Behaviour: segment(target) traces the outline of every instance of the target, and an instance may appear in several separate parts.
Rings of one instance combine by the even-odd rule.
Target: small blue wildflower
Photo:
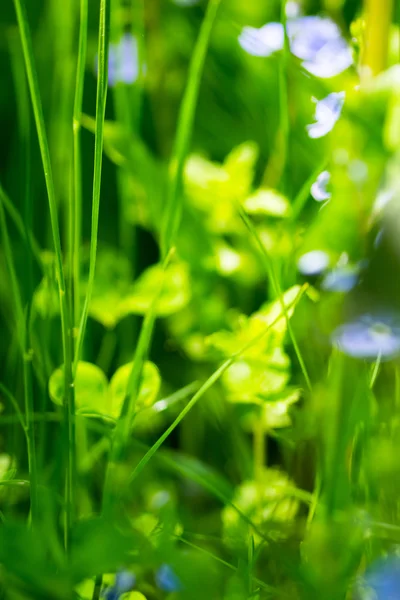
[[[326,189],[329,184],[331,176],[328,171],[322,171],[318,176],[315,182],[312,184],[310,192],[313,198],[318,202],[324,201],[325,200],[329,200],[331,197],[331,193]]]
[[[351,66],[353,60],[351,51],[347,43],[343,38],[337,25],[330,18],[315,16],[308,16],[297,19],[288,21],[287,26],[290,43],[291,52],[303,61],[302,65],[307,71],[316,76],[322,78],[329,78],[339,74]]]
[[[137,39],[129,33],[125,33],[121,38],[117,44],[110,43],[109,47],[108,70],[108,82],[110,87],[114,86],[118,83],[132,84],[138,79],[139,73],[139,59]],[[95,64],[95,71],[98,72],[98,59],[96,55]]]
[[[344,353],[355,358],[370,360],[389,360],[400,354],[400,318],[387,314],[385,315],[364,315],[356,320],[344,324],[338,327],[334,332],[332,336],[332,341],[335,346]]]
[[[302,255],[299,259],[297,263],[298,270],[305,276],[314,276],[318,275],[327,269],[330,263],[330,259],[327,253],[321,250],[313,250]]]
[[[316,122],[306,126],[309,137],[313,139],[323,137],[331,131],[339,118],[344,104],[345,92],[333,92],[320,101],[313,100],[316,102],[315,116]]]
[[[396,556],[392,556],[377,561],[366,573],[357,586],[357,592],[359,600],[400,600],[400,557]]]
[[[156,583],[158,588],[166,592],[171,592],[178,591],[182,590],[182,583],[176,575],[171,567],[167,564],[163,564],[157,571],[155,577]]]
[[[120,596],[132,590],[136,583],[136,577],[131,571],[122,570],[117,573],[115,579],[114,585],[106,589],[104,596],[107,600],[119,600]]]
[[[292,18],[289,13],[287,24],[287,33],[291,52],[303,61],[302,66],[309,72],[317,77],[328,78],[338,75],[353,64],[352,53],[347,43],[343,38],[338,27],[331,19],[324,17],[312,16]],[[284,48],[284,29],[281,23],[271,22],[258,29],[246,26],[239,36],[239,43],[245,51],[254,56],[266,57]]]
[[[359,268],[348,266],[341,267],[338,267],[329,272],[324,278],[321,285],[322,289],[327,291],[342,292],[347,292],[354,288],[358,281],[359,277]]]

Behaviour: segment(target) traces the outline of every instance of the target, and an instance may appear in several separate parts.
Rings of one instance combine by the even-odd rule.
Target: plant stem
[[[27,444],[28,462],[30,485],[30,504],[32,524],[36,522],[38,514],[37,489],[37,468],[36,451],[34,435],[34,427],[32,417],[34,412],[32,390],[32,385],[30,363],[30,353],[28,345],[28,336],[26,320],[24,313],[21,294],[17,278],[8,232],[3,205],[3,191],[0,185],[0,228],[6,263],[10,278],[12,291],[17,334],[23,363],[24,394],[25,400],[25,421],[22,421]]]
[[[20,34],[26,70],[39,144],[48,198],[53,242],[56,260],[56,277],[58,286],[61,318],[62,340],[64,364],[64,413],[67,432],[66,485],[65,532],[65,547],[69,547],[69,535],[73,502],[73,492],[71,484],[71,471],[72,467],[70,457],[74,447],[74,441],[70,437],[70,417],[74,412],[74,399],[72,369],[72,360],[70,338],[71,334],[69,306],[62,259],[61,243],[56,198],[48,143],[37,75],[34,60],[34,53],[24,0],[14,0],[15,7]]]
[[[104,125],[108,80],[108,53],[110,26],[110,0],[101,0],[100,5],[100,15],[98,45],[98,75],[96,101],[96,115],[95,148],[92,205],[91,240],[90,245],[90,260],[87,290],[81,317],[77,339],[73,370],[75,375],[77,366],[81,356],[94,282],[96,263],[101,184],[104,129]]]
[[[80,21],[75,94],[73,112],[73,200],[70,204],[71,208],[70,218],[71,236],[70,244],[71,248],[70,261],[70,275],[73,282],[73,289],[74,327],[79,320],[80,310],[80,261],[81,227],[82,196],[81,149],[80,137],[84,82],[87,47],[88,11],[88,0],[80,0]]]
[[[366,26],[361,63],[362,71],[364,76],[377,75],[387,67],[388,47],[393,9],[393,0],[365,0],[364,5]]]

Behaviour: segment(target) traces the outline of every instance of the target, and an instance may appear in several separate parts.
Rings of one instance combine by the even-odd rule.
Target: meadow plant
[[[3,137],[0,167],[0,306],[1,310],[0,445],[0,591],[5,600],[265,600],[393,600],[400,599],[400,206],[400,4],[387,0],[248,1],[232,0],[66,0],[4,0],[0,9],[0,114]]]

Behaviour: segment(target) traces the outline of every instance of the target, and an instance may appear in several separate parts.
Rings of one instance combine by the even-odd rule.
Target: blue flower
[[[289,18],[287,22],[287,32],[291,52],[303,61],[302,66],[309,72],[317,77],[326,78],[336,76],[352,65],[353,60],[350,48],[343,38],[337,25],[330,18],[315,16]],[[239,43],[245,51],[252,55],[266,57],[277,51],[282,50],[284,46],[284,29],[281,23],[271,22],[260,28],[244,27],[239,37]]]
[[[398,317],[388,314],[382,315],[364,315],[356,320],[344,324],[338,327],[334,332],[332,336],[332,341],[335,346],[344,353],[353,357],[373,361],[378,359],[385,360],[389,360],[400,354],[400,321]]]
[[[302,255],[299,259],[297,263],[298,270],[305,276],[314,276],[318,275],[327,269],[330,263],[330,259],[327,253],[321,250],[313,250]]]
[[[314,139],[322,137],[331,131],[339,118],[344,104],[345,92],[333,92],[320,101],[315,100],[316,104],[315,115],[316,122],[306,126],[309,137]]]
[[[367,599],[380,600],[400,600],[400,557],[396,556],[392,556],[377,561],[366,573],[357,586],[357,591],[361,600]]]
[[[320,202],[331,198],[331,193],[326,189],[329,184],[331,176],[328,171],[323,171],[318,176],[316,181],[312,184],[310,192],[312,196],[316,201]]]
[[[309,72],[317,77],[328,78],[335,76],[339,74],[351,66],[353,60],[351,51],[347,43],[343,38],[337,25],[330,18],[315,16],[308,16],[294,20],[288,21],[287,26],[290,43],[291,52],[303,61],[302,66]]]
[[[159,588],[165,592],[169,592],[180,591],[183,587],[181,582],[174,572],[172,568],[167,564],[163,564],[157,571],[155,577],[156,583]]]
[[[136,581],[136,577],[133,573],[129,571],[124,570],[120,571],[116,574],[114,585],[106,589],[104,596],[107,600],[119,600],[120,596],[130,591],[134,588]]]
[[[117,44],[110,43],[109,47],[108,70],[108,82],[110,87],[114,87],[117,83],[132,84],[137,80],[139,75],[139,56],[137,39],[129,33],[125,33]],[[95,64],[95,71],[98,72],[98,58],[96,55]]]
[[[341,267],[338,267],[329,272],[324,278],[321,285],[322,289],[328,291],[343,292],[347,292],[354,288],[358,281],[359,277],[359,271],[358,267],[345,266]]]

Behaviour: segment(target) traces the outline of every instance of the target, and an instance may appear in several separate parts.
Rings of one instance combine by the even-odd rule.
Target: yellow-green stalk
[[[393,10],[393,0],[364,0],[365,26],[365,30],[361,60],[362,72],[364,76],[373,76],[378,74],[387,68],[389,36]]]

